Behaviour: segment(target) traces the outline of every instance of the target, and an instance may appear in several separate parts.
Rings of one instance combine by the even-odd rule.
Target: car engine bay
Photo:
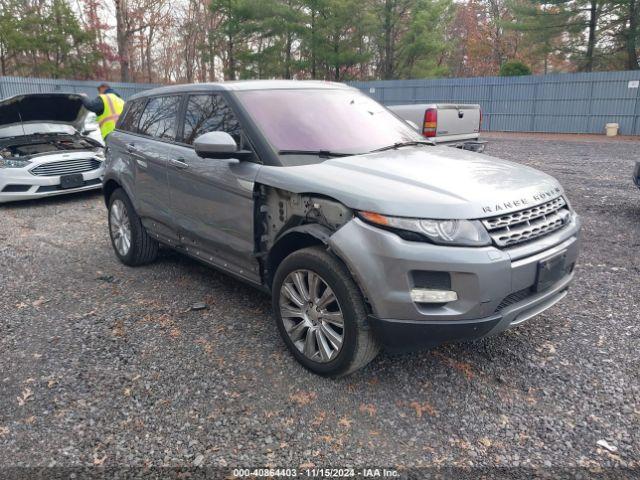
[[[40,155],[65,151],[87,150],[96,151],[101,150],[102,146],[96,141],[90,138],[82,136],[78,134],[73,135],[65,134],[41,134],[35,135],[23,136],[4,140],[0,140],[0,157],[5,159],[14,158],[28,159]]]

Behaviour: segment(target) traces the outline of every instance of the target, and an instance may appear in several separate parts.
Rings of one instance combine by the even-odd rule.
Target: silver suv
[[[336,376],[350,373],[371,361],[382,346],[395,352],[492,335],[523,322],[552,306],[566,295],[577,258],[580,223],[557,180],[535,169],[466,151],[435,146],[384,107],[358,91],[338,83],[292,81],[256,81],[164,87],[142,93],[129,100],[115,132],[109,135],[104,189],[111,239],[117,257],[131,267],[154,261],[160,244],[176,249],[271,293],[275,322],[288,348],[300,363],[318,374]]]

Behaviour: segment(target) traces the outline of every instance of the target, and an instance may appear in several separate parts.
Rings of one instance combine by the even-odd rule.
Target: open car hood
[[[23,124],[57,124],[70,125],[81,133],[88,113],[83,107],[82,98],[79,94],[59,93],[43,93],[41,94],[29,94],[17,95],[0,101],[0,131],[8,127]]]

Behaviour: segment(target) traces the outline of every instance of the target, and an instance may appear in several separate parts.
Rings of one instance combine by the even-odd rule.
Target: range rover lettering
[[[403,351],[496,334],[542,313],[565,296],[573,277],[578,252],[580,221],[557,180],[535,169],[472,152],[435,146],[383,106],[353,88],[334,83],[305,81],[253,81],[163,87],[136,95],[128,103],[115,132],[109,135],[104,190],[111,239],[117,257],[128,266],[141,265],[155,260],[159,245],[169,246],[271,293],[276,326],[289,350],[302,365],[319,374],[336,377],[347,374],[369,363],[383,347],[392,351]]]

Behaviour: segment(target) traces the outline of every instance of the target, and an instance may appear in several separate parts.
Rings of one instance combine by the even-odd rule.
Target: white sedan
[[[104,148],[94,116],[83,108],[81,97],[75,94],[49,93],[13,96],[0,102],[0,203],[20,200],[31,199],[101,188],[104,169]]]

